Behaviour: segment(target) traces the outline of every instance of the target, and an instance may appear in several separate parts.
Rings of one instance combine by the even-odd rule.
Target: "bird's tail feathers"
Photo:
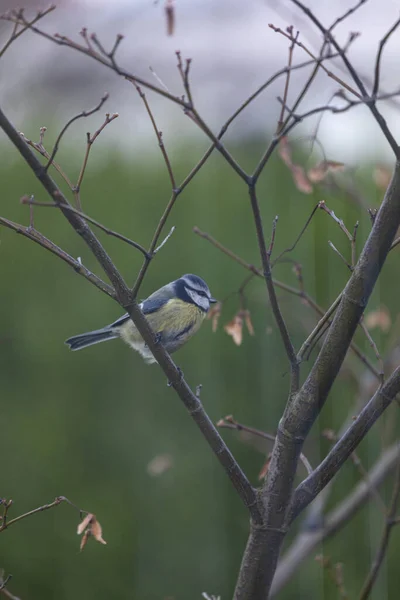
[[[105,328],[97,330],[74,336],[66,340],[65,343],[69,346],[71,350],[75,351],[107,340],[112,339],[119,337],[116,331],[110,328]]]

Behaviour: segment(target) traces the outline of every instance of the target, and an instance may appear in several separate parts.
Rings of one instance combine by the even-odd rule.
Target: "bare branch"
[[[254,184],[249,187],[250,200],[256,229],[257,237],[263,270],[263,274],[266,284],[270,303],[285,349],[291,368],[291,395],[297,391],[299,383],[299,366],[294,348],[289,335],[286,325],[279,307],[275,291],[267,248],[266,248],[261,215]]]
[[[368,432],[376,421],[393,401],[400,390],[400,367],[398,367],[388,379],[384,385],[379,388],[344,434],[338,441],[318,467],[314,470],[313,474],[301,483],[296,490],[293,498],[291,520],[295,518],[316,496],[331,480]]]
[[[303,49],[310,57],[314,59],[316,64],[318,63],[318,59],[314,55],[304,44],[296,39],[294,39],[292,35],[285,32],[278,27],[274,26],[273,24],[269,24],[269,27],[275,32],[280,34],[289,39],[296,45]],[[361,100],[361,95],[357,91],[344,81],[337,76],[331,71],[326,68],[322,63],[318,66],[320,66],[328,76],[334,80],[347,90]]]
[[[329,245],[340,258],[348,268],[351,272],[353,269],[352,265],[345,259],[345,258],[336,247],[329,239],[328,242]]]
[[[165,238],[156,249],[155,249],[153,254],[155,255],[167,242],[175,231],[175,226],[173,226],[168,234]]]
[[[87,111],[83,111],[77,115],[71,118],[62,129],[55,142],[52,152],[50,153],[50,157],[46,165],[43,168],[46,173],[56,155],[59,148],[59,145],[63,136],[71,124],[77,120],[81,118],[85,118],[92,115],[100,110],[109,97],[108,93],[105,93],[96,107]]]
[[[244,431],[251,434],[273,442],[275,441],[275,435],[269,434],[258,429],[240,423],[234,419],[232,415],[228,415],[222,419],[217,422],[217,427],[229,429],[239,431]],[[300,458],[309,476],[313,471],[311,464],[305,455],[301,452]]]
[[[393,527],[397,524],[396,515],[400,494],[400,450],[397,456],[397,466],[391,501],[389,508],[383,533],[371,570],[367,577],[360,594],[359,600],[366,600],[369,596],[377,577],[384,558],[389,544],[390,535]]]
[[[56,5],[50,5],[48,8],[42,11],[38,11],[35,17],[30,21],[26,22],[26,23],[18,32],[17,29],[20,21],[23,17],[23,9],[16,10],[6,14],[0,15],[0,20],[5,20],[9,21],[14,22],[14,27],[11,35],[3,47],[0,51],[0,58],[2,57],[12,43],[19,37],[29,28],[31,27],[41,19],[46,16],[56,8]]]
[[[162,132],[158,128],[156,124],[155,119],[151,110],[145,94],[144,94],[139,85],[137,85],[135,81],[131,81],[134,85],[141,99],[142,99],[151,122],[158,141],[159,146],[163,156],[171,182],[172,190],[175,190],[176,186],[176,183],[171,164],[170,160],[163,141],[162,136]]]
[[[400,151],[399,147],[387,125],[385,119],[377,109],[375,99],[369,97],[362,81],[354,67],[347,57],[345,52],[334,38],[330,31],[325,28],[310,9],[303,4],[300,0],[290,0],[295,5],[310,19],[323,35],[325,40],[329,41],[340,55],[347,69],[351,75],[367,105],[378,124],[381,130],[391,147],[397,159],[400,159]]]
[[[316,547],[323,541],[334,535],[351,520],[354,515],[368,500],[375,489],[379,487],[391,471],[397,466],[400,447],[399,444],[394,444],[382,454],[368,474],[368,482],[364,479],[352,490],[346,498],[342,501],[328,514],[324,518],[322,527],[318,529],[302,530],[279,563],[274,579],[271,591],[271,597],[275,597],[292,577],[294,573],[308,556],[312,554]]]
[[[378,52],[376,57],[375,70],[375,75],[372,96],[375,97],[377,96],[379,91],[381,62],[383,50],[390,37],[400,25],[400,17],[393,25],[380,42]]]
[[[27,227],[11,221],[0,216],[0,224],[24,236],[38,244],[58,257],[72,267],[76,273],[83,276],[87,280],[109,296],[114,299],[116,299],[116,295],[112,287],[103,281],[96,275],[86,268],[79,259],[75,259],[35,229],[31,226]]]
[[[296,33],[296,36],[293,36],[293,28],[291,25],[288,30],[293,39],[292,39],[289,47],[288,58],[288,68],[286,76],[283,98],[283,103],[281,108],[281,112],[278,121],[276,133],[278,135],[283,126],[284,122],[285,104],[286,106],[287,101],[290,79],[294,48],[299,34],[299,32]]]
[[[27,144],[36,150],[36,151],[47,159],[51,156],[45,148],[43,144],[44,135],[47,130],[47,127],[40,127],[40,142],[34,142],[26,137],[23,132],[19,132],[21,136]],[[53,160],[52,165],[61,176],[64,180],[69,188],[73,191],[73,185],[70,181],[68,177],[62,169],[60,165]]]
[[[86,512],[82,511],[71,502],[67,498],[63,496],[58,496],[52,503],[46,504],[30,511],[26,513],[20,515],[8,521],[3,514],[3,518],[0,525],[0,533],[8,528],[12,525],[26,518],[43,511],[48,510],[57,506],[64,502],[69,504],[81,512]]]
[[[313,209],[305,224],[296,238],[293,244],[288,248],[282,251],[274,261],[272,261],[271,266],[273,267],[285,254],[293,251],[302,237],[309,225],[318,208],[319,208],[319,202]]]
[[[81,209],[80,192],[81,185],[83,180],[89,156],[90,151],[93,144],[97,138],[107,125],[117,118],[119,117],[118,113],[114,113],[111,115],[107,112],[105,120],[95,133],[92,136],[88,131],[87,136],[87,145],[85,154],[81,169],[78,178],[77,182],[75,186],[70,186],[75,195],[76,205],[79,210]]]
[[[200,401],[192,391],[182,376],[182,374],[162,345],[158,341],[134,297],[108,255],[83,218],[77,213],[68,209],[69,203],[49,176],[43,169],[39,161],[0,109],[0,126],[18,150],[55,203],[60,203],[60,209],[75,231],[80,235],[91,250],[93,254],[114,285],[116,298],[118,302],[129,314],[142,337],[166,375],[168,380],[187,409],[236,489],[240,498],[249,511],[255,523],[259,523],[262,519],[258,507],[256,493],[245,475],[224,442],[222,438],[205,411]]]
[[[305,292],[303,288],[297,289],[274,278],[273,283],[275,286],[285,291],[302,299],[308,305],[323,319],[320,325],[318,323],[315,329],[307,339],[300,350],[301,354],[297,358],[303,359],[312,342],[318,335],[320,331],[326,323],[330,323],[329,318],[336,308],[340,301],[341,295],[337,298],[332,306],[328,311],[327,319],[324,318],[326,311],[320,307],[310,295]],[[263,278],[262,271],[253,265],[248,263],[229,249],[224,246],[214,238],[207,233],[202,231],[197,226],[192,229],[196,234],[205,239],[233,260],[258,277]],[[380,374],[354,342],[351,342],[350,348],[376,378],[380,380]]]
[[[148,257],[148,253],[141,245],[121,234],[112,230],[79,210],[70,205],[63,206],[64,210],[70,211],[91,223],[108,235],[117,238],[138,250],[146,257]],[[24,197],[20,199],[23,204],[27,204],[31,206],[36,206],[54,208],[61,208],[61,204],[57,202],[52,203],[36,201],[31,197]]]

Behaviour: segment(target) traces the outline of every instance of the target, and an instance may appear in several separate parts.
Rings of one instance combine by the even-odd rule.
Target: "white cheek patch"
[[[185,289],[188,295],[193,301],[196,305],[206,312],[209,310],[209,306],[210,306],[208,297],[202,296],[195,291],[185,287]]]

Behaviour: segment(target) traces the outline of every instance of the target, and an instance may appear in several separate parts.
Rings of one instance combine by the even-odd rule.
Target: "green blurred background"
[[[14,575],[8,589],[23,600],[118,598],[187,600],[200,598],[203,591],[231,598],[248,532],[248,516],[232,486],[157,365],[148,366],[118,340],[73,353],[62,343],[67,337],[111,322],[121,314],[120,308],[61,261],[23,237],[1,227],[0,236],[1,311],[0,316],[1,401],[0,422],[1,481],[0,496],[14,499],[10,518],[65,495],[79,507],[95,513],[102,524],[107,547],[91,541],[81,554],[76,529],[80,515],[66,504],[20,522],[0,535],[0,566]],[[231,413],[240,422],[274,433],[283,410],[288,388],[287,363],[261,280],[253,280],[245,293],[255,329],[254,338],[245,333],[242,346],[236,347],[223,328],[239,309],[237,294],[224,303],[219,329],[213,334],[208,320],[194,339],[175,358],[192,388],[201,382],[203,403],[213,421]],[[251,264],[260,263],[246,188],[218,154],[214,154],[178,200],[164,233],[175,225],[176,231],[153,262],[141,290],[141,298],[188,271],[204,276],[214,296],[222,299],[237,290],[248,273],[191,231],[194,225],[204,229]],[[82,187],[83,211],[110,227],[147,246],[169,197],[169,182],[161,155],[134,147],[128,156],[113,148],[107,129],[96,143]],[[319,186],[308,196],[297,191],[287,167],[275,156],[261,178],[258,192],[265,228],[269,232],[274,215],[279,215],[274,253],[291,245],[316,203],[323,198],[351,230],[359,219],[358,246],[359,250],[371,227],[367,211],[345,193],[330,194]],[[320,210],[292,256],[302,264],[306,291],[321,305],[328,308],[347,280],[349,271],[327,244],[329,239],[349,258],[349,243],[334,221]],[[382,516],[372,500],[345,529],[318,550],[344,566],[345,586],[354,598],[368,572],[382,529]],[[305,452],[314,466],[331,446],[320,434],[325,427],[338,430],[368,379],[362,364],[350,355],[306,446]],[[28,225],[28,208],[18,202],[23,194],[34,194],[38,201],[48,200],[30,171],[5,139],[1,139],[1,215]],[[368,309],[386,305],[394,322],[390,333],[372,332],[383,355],[396,344],[399,283],[397,249],[390,256]],[[85,245],[56,209],[35,208],[35,227],[96,272],[102,275]],[[338,598],[337,588],[312,556],[301,567],[279,598]],[[297,348],[316,322],[315,313],[299,299],[278,290],[279,301]],[[397,413],[392,407],[359,448],[363,463],[368,469],[395,435]],[[254,485],[266,456],[232,431],[221,433]],[[141,263],[140,254],[128,246],[99,232],[102,241],[128,282],[133,283]],[[388,558],[372,598],[396,598],[399,539],[395,531]],[[355,188],[368,206],[377,206],[383,194],[373,183],[371,164],[341,176]],[[204,142],[169,149],[177,181],[182,180],[207,148]],[[58,159],[72,180],[76,180],[85,148],[84,123],[81,146],[61,149]],[[337,478],[329,506],[342,499],[361,478],[349,461]],[[264,146],[258,140],[250,139],[230,148],[244,168],[251,170]],[[282,262],[273,269],[276,278],[297,287],[292,262]],[[159,455],[169,455],[172,467],[157,477],[149,474],[149,462]],[[34,139],[42,122],[16,125]],[[364,338],[357,333],[357,341],[375,365],[375,357]],[[48,128],[49,146],[59,127]],[[88,128],[96,129],[101,118],[93,117]],[[311,363],[305,363],[302,370],[303,378]],[[389,498],[390,484],[382,493]],[[298,483],[305,474],[299,468]]]

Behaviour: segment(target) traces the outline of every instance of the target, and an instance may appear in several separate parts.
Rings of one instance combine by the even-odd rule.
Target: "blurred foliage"
[[[122,598],[186,600],[200,598],[203,591],[220,595],[225,600],[231,597],[248,533],[248,516],[219,465],[157,366],[147,366],[123,344],[115,341],[72,354],[62,342],[69,336],[111,322],[122,313],[117,305],[49,253],[13,232],[0,228],[1,310],[0,314],[1,406],[1,497],[14,498],[10,518],[64,495],[81,508],[97,514],[107,546],[90,541],[81,555],[76,530],[80,515],[66,504],[20,522],[0,536],[0,566],[14,577],[8,588],[22,599]],[[274,433],[285,404],[288,385],[288,367],[262,280],[252,280],[245,293],[255,330],[254,338],[245,333],[242,345],[237,348],[223,328],[239,308],[238,295],[231,295],[224,305],[218,331],[213,334],[208,320],[194,339],[175,357],[191,386],[203,383],[202,401],[214,422],[229,413],[243,423]],[[250,263],[260,264],[246,188],[218,154],[214,154],[178,200],[164,234],[175,224],[176,231],[153,262],[141,290],[141,297],[188,271],[204,276],[214,296],[222,299],[238,289],[248,273],[191,230],[196,224]],[[134,148],[128,157],[98,140],[82,186],[83,211],[112,228],[147,246],[169,196],[169,182],[161,156]],[[288,168],[275,156],[261,178],[258,192],[267,236],[274,217],[279,214],[274,255],[291,245],[316,203],[323,198],[351,230],[359,219],[358,250],[371,228],[366,209],[343,192],[329,193],[319,185],[310,196],[297,191]],[[350,259],[350,247],[343,233],[328,215],[319,210],[295,251],[286,257],[302,263],[306,291],[327,309],[349,277],[348,269],[327,244],[329,239]],[[378,543],[383,518],[373,501],[345,529],[318,549],[335,562],[343,562],[345,583],[351,598],[359,591]],[[330,447],[320,432],[327,427],[338,430],[370,376],[351,352],[304,450],[314,466]],[[28,224],[28,208],[18,202],[23,194],[34,194],[38,201],[48,200],[35,178],[9,145],[3,142],[0,168],[2,216]],[[386,305],[393,321],[390,333],[372,332],[383,354],[394,348],[398,332],[398,248],[391,254],[368,309]],[[99,271],[87,248],[56,209],[35,208],[35,226],[92,270]],[[334,599],[339,594],[322,567],[310,557],[281,594],[282,599],[304,597]],[[278,290],[279,300],[297,348],[316,322],[316,315],[299,298]],[[375,462],[384,444],[393,439],[397,412],[393,406],[361,445],[359,454],[366,469]],[[253,445],[245,444],[234,431],[221,432],[254,485],[266,456]],[[99,235],[128,282],[132,284],[142,261],[139,252],[99,231]],[[377,206],[383,194],[372,181],[372,166],[334,177],[352,184],[368,206]],[[397,588],[396,559],[400,546],[397,531],[393,534],[389,556],[372,598],[393,598]],[[201,156],[203,148],[182,145],[170,152],[177,180],[182,180]],[[330,505],[344,497],[361,477],[349,460],[337,477]],[[233,153],[248,170],[255,165],[263,145],[254,139],[234,148]],[[77,178],[85,144],[81,148],[61,151],[58,158],[72,179]],[[275,266],[274,276],[292,286],[298,285],[290,259]],[[168,455],[172,466],[159,476],[149,475],[148,464],[159,455]],[[356,339],[373,363],[377,360],[360,332]],[[311,361],[301,368],[304,378]],[[305,474],[299,467],[298,482]]]

